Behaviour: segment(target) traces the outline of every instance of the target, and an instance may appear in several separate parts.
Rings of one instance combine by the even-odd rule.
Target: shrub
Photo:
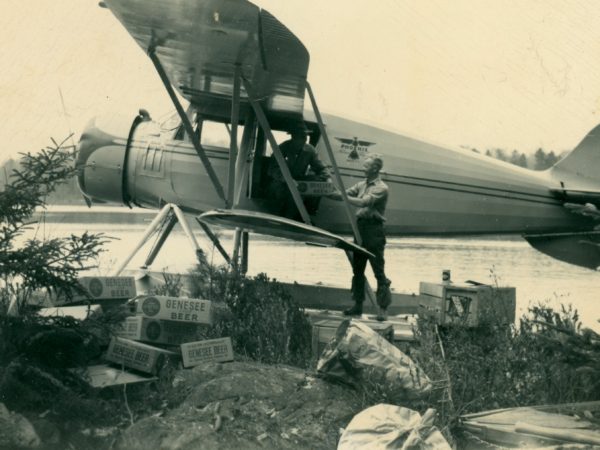
[[[106,239],[103,234],[91,234],[86,232],[79,236],[73,235],[63,238],[42,239],[34,238],[21,242],[24,234],[35,222],[32,218],[36,208],[45,208],[47,196],[56,190],[57,186],[76,173],[73,161],[73,153],[63,148],[64,141],[60,144],[55,144],[35,154],[27,153],[22,156],[19,169],[13,170],[11,179],[0,195],[0,316],[6,314],[10,303],[21,309],[29,301],[36,290],[42,289],[61,293],[68,297],[76,290],[82,291],[77,282],[78,274],[95,266],[94,261]]]
[[[284,287],[275,280],[271,280],[264,274],[260,274],[255,277],[247,277],[225,268],[214,268],[207,265],[201,265],[193,273],[194,286],[192,296],[197,296],[213,300],[217,310],[215,325],[205,333],[206,337],[231,336],[235,352],[264,363],[283,363],[307,368],[311,359],[311,325],[304,311],[293,300]]]
[[[418,330],[420,346],[410,353],[437,386],[427,403],[437,409],[440,415],[439,426],[442,430],[453,430],[460,415],[500,408],[546,404],[556,404],[600,399],[600,337],[589,330],[582,330],[576,311],[569,307],[561,307],[560,313],[540,304],[530,308],[528,314],[521,318],[519,327],[489,322],[477,328],[449,327],[437,327],[432,321],[420,320]]]

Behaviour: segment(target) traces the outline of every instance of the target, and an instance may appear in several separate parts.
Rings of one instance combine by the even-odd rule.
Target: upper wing
[[[230,118],[234,74],[236,65],[240,67],[243,75],[249,82],[256,98],[261,100],[267,116],[277,122],[284,119],[297,119],[302,117],[306,78],[309,61],[308,52],[301,42],[283,25],[269,13],[244,0],[180,0],[172,2],[161,0],[105,0],[104,4],[111,10],[141,47],[146,52],[153,41],[157,44],[156,52],[172,84],[180,94],[194,104],[205,117],[225,121]],[[242,88],[241,97],[241,118],[249,106],[246,93]]]

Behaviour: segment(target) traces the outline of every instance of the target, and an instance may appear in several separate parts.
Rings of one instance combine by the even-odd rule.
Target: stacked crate
[[[200,327],[212,324],[212,304],[208,300],[161,296],[141,296],[136,299],[136,315],[125,319],[112,341],[106,355],[107,361],[152,374],[157,374],[165,366],[182,359],[184,367],[191,367],[208,361],[221,362],[233,360],[233,352],[230,338],[197,341]],[[148,361],[146,365],[138,364],[138,360]]]

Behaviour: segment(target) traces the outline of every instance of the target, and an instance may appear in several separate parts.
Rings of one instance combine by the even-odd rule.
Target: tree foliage
[[[74,235],[58,238],[27,238],[25,234],[33,229],[37,221],[33,218],[36,210],[46,207],[47,198],[59,185],[75,175],[76,169],[73,163],[74,153],[64,147],[64,141],[59,144],[52,140],[53,144],[35,154],[29,153],[23,154],[18,169],[14,169],[11,177],[0,194],[0,291],[5,309],[10,298],[17,297],[20,303],[25,302],[34,290],[43,289],[59,292],[68,296],[78,289],[77,278],[80,272],[92,268],[106,238],[103,234],[93,234],[86,232],[81,235]]]

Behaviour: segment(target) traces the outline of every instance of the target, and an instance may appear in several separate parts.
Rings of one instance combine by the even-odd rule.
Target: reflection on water
[[[524,311],[530,303],[548,300],[555,306],[561,303],[572,303],[579,311],[585,325],[600,331],[600,307],[596,306],[600,282],[600,275],[596,272],[559,262],[534,250],[523,239],[511,237],[487,238],[421,238],[389,239],[386,249],[386,270],[395,290],[401,292],[418,292],[420,281],[440,281],[442,270],[450,268],[454,282],[470,280],[516,287],[518,315]],[[310,246],[300,243],[255,235],[250,238],[249,274],[263,272],[278,280],[349,286],[351,271],[344,253],[340,250]],[[29,232],[42,236],[59,236],[86,231],[105,233],[118,239],[107,244],[107,252],[101,257],[98,272],[108,275],[116,263],[123,260],[135,247],[144,229],[154,216],[154,212],[132,212],[122,207],[111,208],[108,212],[94,213],[69,207],[69,210],[54,210],[47,214],[45,220]],[[186,271],[195,263],[193,252],[182,230],[177,226],[152,267],[156,270]],[[200,230],[195,230],[198,241],[211,260],[218,264],[225,262]],[[131,263],[129,267],[140,267],[155,239],[150,241]],[[220,230],[219,235],[226,250],[232,247],[232,231]]]

